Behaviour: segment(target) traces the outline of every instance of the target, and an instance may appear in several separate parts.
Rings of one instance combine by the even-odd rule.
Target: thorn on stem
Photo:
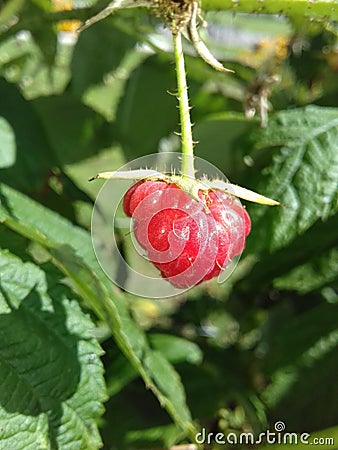
[[[176,97],[178,96],[178,92],[177,91],[173,92],[172,92],[169,90],[165,91],[170,95]]]

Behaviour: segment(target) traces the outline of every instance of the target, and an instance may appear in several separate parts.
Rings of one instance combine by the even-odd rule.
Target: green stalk
[[[300,18],[303,20],[308,20],[309,18],[323,20],[338,20],[338,0],[332,0],[254,0],[202,0],[202,10],[219,10],[235,12],[242,12],[255,14],[259,13],[268,14],[285,14],[292,18]]]
[[[179,31],[173,31],[173,40],[176,71],[178,92],[177,97],[178,96],[180,116],[182,155],[182,174],[184,178],[195,178],[194,165],[194,156],[193,149],[194,145],[192,135],[192,128],[190,116],[190,109],[188,95],[188,90],[186,76],[181,34]]]

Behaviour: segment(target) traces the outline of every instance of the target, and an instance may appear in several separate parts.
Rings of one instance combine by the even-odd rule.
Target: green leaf
[[[167,91],[175,90],[175,73],[169,62],[161,60],[155,56],[148,59],[133,72],[127,83],[125,94],[121,100],[117,113],[115,126],[120,141],[124,146],[127,155],[134,158],[143,155],[156,152],[161,139],[167,136],[177,130],[178,113],[176,108],[177,102],[173,96],[169,95]]]
[[[15,136],[16,150],[16,159],[14,164],[7,168],[0,169],[1,180],[19,189],[30,192],[41,190],[43,186],[49,170],[56,162],[52,152],[45,137],[44,131],[30,103],[24,99],[16,88],[11,84],[0,78],[0,94],[2,100],[0,104],[0,113],[10,126]]]
[[[79,292],[96,314],[108,324],[120,348],[133,366],[142,377],[148,388],[152,390],[160,402],[161,406],[165,408],[180,428],[192,437],[196,432],[191,422],[191,417],[186,402],[183,385],[178,381],[178,376],[173,367],[160,354],[157,359],[157,352],[151,350],[145,335],[137,325],[132,320],[126,306],[125,299],[112,290],[110,283],[105,282],[103,286],[97,279],[95,275],[84,267],[83,261],[78,259],[70,249],[64,247],[60,249],[52,250],[51,254],[56,258],[58,267],[75,283]],[[156,367],[152,363],[157,361],[163,364],[165,370],[158,372]],[[170,390],[163,388],[169,383],[175,387],[175,394]]]
[[[290,273],[283,277],[278,278],[274,281],[274,285],[277,289],[294,290],[302,294],[309,292],[333,281],[338,278],[338,250],[334,248],[333,249],[323,254],[317,255],[307,263],[300,266],[291,271]]]
[[[156,333],[148,335],[150,346],[163,355],[170,363],[174,364],[180,362],[186,361],[193,364],[197,364],[201,362],[202,358],[202,353],[198,346],[194,343],[185,339],[176,336],[164,334],[154,334]],[[136,377],[137,373],[126,359],[121,354],[114,357],[111,366],[107,369],[108,391],[111,395],[115,394]],[[115,377],[117,372],[120,377]]]
[[[265,325],[265,330],[259,351],[263,359],[262,364],[271,381],[263,393],[263,398],[272,412],[272,416],[277,420],[287,416],[287,426],[297,431],[319,429],[324,426],[333,425],[338,412],[336,400],[338,392],[335,380],[335,369],[338,353],[338,347],[337,316],[338,308],[337,304],[323,303],[295,317],[283,313],[279,307]],[[306,417],[301,416],[301,411],[308,407],[312,414]],[[325,383],[318,384],[318,380],[325,380]]]
[[[34,40],[39,48],[47,64],[51,65],[54,63],[57,49],[57,31],[52,23],[45,22],[46,18],[46,13],[51,10],[52,5],[49,1],[43,0],[35,0],[30,2],[26,2],[22,14],[34,19],[28,22],[28,28],[32,35]]]
[[[99,318],[107,323],[119,347],[143,379],[148,387],[157,397],[160,403],[168,412],[179,427],[192,437],[196,431],[191,422],[189,411],[186,404],[182,385],[178,381],[178,376],[170,364],[165,360],[159,359],[149,346],[146,336],[131,318],[124,298],[108,279],[98,264],[93,250],[89,233],[74,226],[54,212],[50,211],[21,194],[2,184],[0,191],[0,220],[11,229],[46,248],[51,255],[53,263],[72,281],[74,288]],[[163,370],[156,374],[156,363],[162,364],[168,372],[169,381],[175,383],[179,396],[173,396],[171,390],[164,389],[167,379]]]
[[[317,220],[325,220],[338,210],[338,109],[311,106],[303,108],[277,113],[271,120],[267,129],[258,137],[257,146],[261,151],[265,148],[272,148],[273,154],[273,163],[267,171],[256,191],[281,202],[285,206],[276,208],[253,207],[249,210],[252,216],[254,224],[254,231],[249,240],[249,249],[257,251],[263,249],[274,251],[287,245],[294,240],[296,236],[306,232]]]
[[[111,121],[115,120],[117,108],[120,101],[124,94],[127,81],[130,75],[142,61],[149,56],[136,50],[130,50],[125,55],[116,69],[105,74],[101,83],[88,87],[83,96],[83,102],[99,113],[103,115],[107,120]]]
[[[0,270],[1,274],[0,295],[0,376],[1,380],[0,401],[0,416],[1,442],[6,443],[6,448],[25,449],[36,449],[37,443],[42,448],[62,448],[97,449],[101,442],[97,427],[97,420],[103,411],[102,403],[105,399],[105,389],[103,377],[103,368],[99,357],[103,352],[91,334],[94,324],[79,306],[78,300],[66,286],[60,284],[60,275],[52,268],[45,266],[43,271],[32,263],[25,263],[7,251],[0,251]]]
[[[156,448],[164,446],[166,448],[171,448],[175,443],[184,438],[183,434],[172,424],[166,425],[130,431],[127,434],[126,439],[129,445],[133,444],[138,447],[145,448]]]
[[[81,97],[82,101],[110,121],[114,120],[119,102],[125,91],[125,86],[132,71],[149,55],[136,47],[137,41],[127,34],[119,30],[115,26],[114,17],[95,25],[82,33],[75,48],[71,65],[72,73],[71,90],[77,97]],[[107,47],[112,48],[110,52],[105,51]],[[100,44],[105,41],[104,47]]]
[[[244,166],[243,161],[243,151],[245,147],[242,142],[244,137],[248,134],[257,123],[248,121],[243,114],[231,112],[229,113],[213,114],[197,123],[194,129],[194,137],[198,142],[195,152],[196,156],[203,158],[216,165],[216,167],[223,171],[226,176],[236,178],[232,180],[237,185],[237,177],[240,171]]]
[[[72,47],[61,42],[58,46],[54,64],[51,66],[45,61],[38,46],[34,41],[31,35],[25,33],[23,39],[16,35],[1,43],[0,50],[0,67],[4,77],[10,82],[18,84],[26,99],[30,99],[62,92],[65,88],[70,76],[69,66],[72,52]]]
[[[328,271],[325,275],[325,262],[321,263],[322,256],[327,254],[338,245],[338,237],[337,233],[338,221],[338,213],[323,222],[318,221],[305,233],[295,238],[289,245],[270,254],[266,250],[260,255],[259,260],[248,275],[244,279],[240,281],[241,286],[245,291],[249,292],[260,287],[269,285],[275,279],[280,279],[285,276],[287,277],[290,271],[297,270],[298,266],[316,267],[317,263],[322,268],[317,277],[311,281],[306,275],[304,275],[309,283],[309,287],[314,285],[325,279],[330,280],[332,279],[335,264],[333,260]],[[256,235],[261,230],[256,230],[254,225],[247,242],[248,249],[255,244]],[[305,283],[301,288],[299,283],[293,287],[296,289],[308,289]]]
[[[197,364],[201,362],[202,358],[202,353],[199,347],[194,343],[180,337],[166,334],[150,334],[149,339],[152,346],[159,352],[169,361],[172,363],[186,361],[190,363]]]
[[[0,20],[0,25],[2,26],[6,24],[6,22],[10,20],[13,16],[14,15],[18,13],[23,6],[24,4],[24,0],[11,0],[4,3],[6,4],[2,6]]]
[[[161,392],[164,394],[163,399],[166,403],[170,402],[181,419],[185,424],[185,428],[189,428],[191,419],[190,413],[186,405],[186,399],[184,389],[180,377],[170,364],[159,351],[148,352],[145,358],[144,362],[149,371],[151,377],[158,386]]]
[[[6,120],[0,117],[0,144],[1,142],[0,151],[0,168],[11,167],[15,162],[16,150],[15,141],[15,137],[12,128]]]
[[[2,224],[0,224],[0,248],[4,250],[8,250],[18,256],[22,259],[27,259],[27,254],[26,252],[29,241],[6,227]]]
[[[90,108],[82,104],[81,101],[72,95],[66,93],[61,95],[38,98],[32,102],[33,107],[43,127],[50,146],[57,157],[59,164],[67,164],[87,158],[105,146],[109,144],[109,141],[96,139],[98,135],[102,135],[102,129],[105,122],[103,118],[97,114]]]
[[[334,304],[323,303],[297,316],[293,317],[283,316],[279,310],[276,310],[274,315],[272,315],[265,327],[266,334],[263,337],[262,347],[265,347],[267,336],[269,341],[268,347],[266,347],[265,366],[269,374],[293,364],[300,366],[305,365],[318,359],[335,347],[335,340],[328,337],[336,333],[336,315],[338,310],[338,306]],[[282,319],[279,324],[274,322],[278,320],[278,316]],[[316,327],[310,326],[315,319]]]
[[[115,28],[113,20],[110,18],[105,21],[98,23],[81,33],[75,48],[71,65],[72,75],[71,90],[76,96],[81,97],[85,94],[90,87],[102,85],[107,81],[107,78],[115,76],[115,72],[123,61],[127,53],[136,45],[136,40]]]

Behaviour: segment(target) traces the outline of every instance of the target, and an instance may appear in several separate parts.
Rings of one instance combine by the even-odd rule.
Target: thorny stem
[[[195,174],[194,169],[194,155],[193,150],[194,144],[192,136],[192,128],[190,116],[190,109],[188,95],[188,91],[185,68],[184,57],[182,45],[181,31],[173,30],[173,40],[176,71],[178,92],[178,96],[180,116],[181,132],[182,156],[182,177],[194,178]]]

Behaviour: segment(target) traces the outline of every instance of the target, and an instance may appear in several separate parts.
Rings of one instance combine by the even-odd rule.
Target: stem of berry
[[[192,128],[190,116],[190,109],[188,95],[184,58],[182,43],[181,32],[173,29],[172,33],[173,35],[173,41],[176,70],[178,93],[179,108],[180,114],[181,133],[182,155],[182,176],[190,179],[195,177],[194,164],[194,156],[193,149],[194,145],[192,135]]]

